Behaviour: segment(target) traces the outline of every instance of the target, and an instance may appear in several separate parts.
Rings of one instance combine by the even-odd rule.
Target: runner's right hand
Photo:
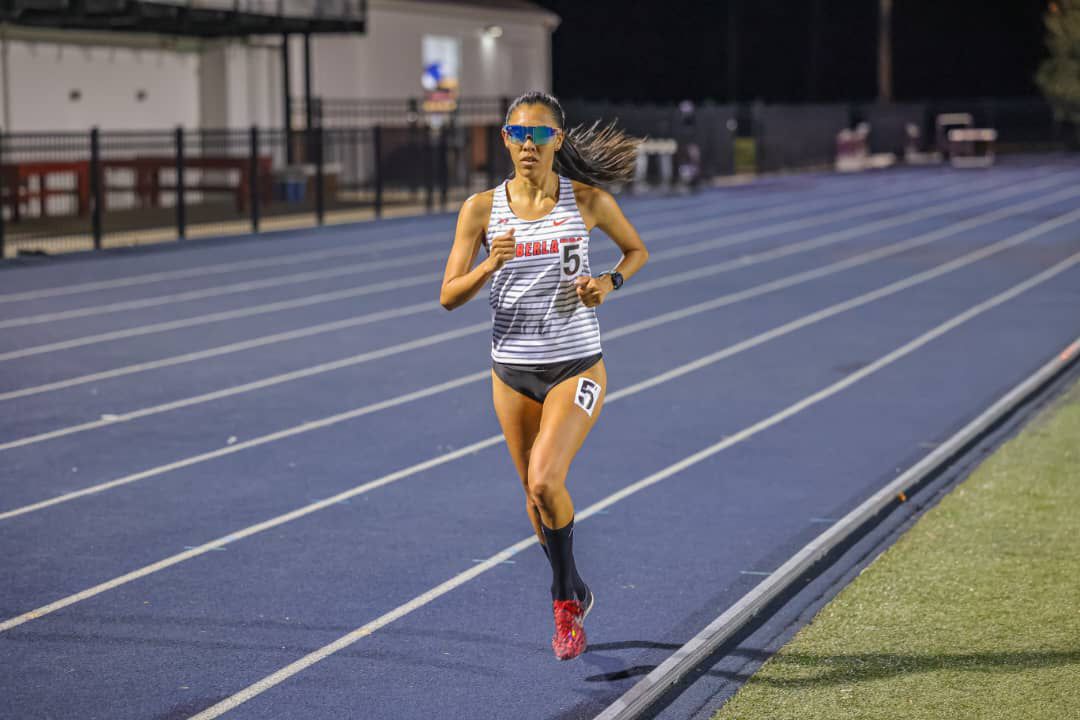
[[[499,270],[510,260],[515,256],[515,247],[516,243],[514,237],[515,229],[511,228],[507,233],[498,236],[492,239],[490,246],[489,256],[488,260],[489,266],[493,272]]]

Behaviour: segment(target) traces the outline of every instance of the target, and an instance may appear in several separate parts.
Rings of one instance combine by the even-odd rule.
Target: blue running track
[[[500,438],[489,398],[489,309],[482,298],[449,315],[435,301],[455,219],[446,215],[0,266],[0,718],[234,719],[590,718],[742,595],[838,517],[924,455],[1080,335],[1080,161],[1016,159],[989,170],[914,169],[853,176],[807,174],[678,197],[625,198],[622,205],[651,250],[651,264],[599,310],[610,384],[608,405],[571,471],[569,483],[580,517],[576,547],[579,567],[598,597],[587,627],[591,650],[571,663],[553,659],[547,561],[531,540],[520,485]],[[618,259],[613,243],[597,237],[591,262],[602,269]]]

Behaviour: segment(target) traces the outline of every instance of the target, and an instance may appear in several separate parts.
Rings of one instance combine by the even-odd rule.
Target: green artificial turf
[[[1080,384],[1075,387],[992,456],[847,587],[715,714],[713,720],[889,718],[948,720],[966,718],[983,720],[1080,719]]]

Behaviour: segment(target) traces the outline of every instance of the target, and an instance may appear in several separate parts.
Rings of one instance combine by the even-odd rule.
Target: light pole
[[[807,79],[806,102],[813,102],[817,99],[818,93],[818,82],[817,84],[820,50],[821,5],[823,0],[813,0],[811,9],[809,61],[807,65]]]
[[[728,32],[727,45],[727,66],[729,102],[734,105],[737,101],[737,4],[738,0],[728,0],[728,13],[727,28]]]
[[[878,47],[878,102],[883,103],[893,102],[892,66],[891,27],[891,19],[893,0],[879,0]]]

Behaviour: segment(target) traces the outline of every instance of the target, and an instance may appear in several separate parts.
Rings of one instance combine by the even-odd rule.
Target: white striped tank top
[[[577,206],[571,181],[560,176],[558,201],[550,213],[537,220],[524,220],[516,216],[509,207],[507,181],[495,188],[485,245],[488,249],[493,238],[515,228],[516,254],[492,278],[490,297],[493,319],[492,357],[497,363],[535,365],[567,361],[601,353],[599,326],[595,309],[586,307],[576,293],[574,278],[591,275],[588,251],[589,238],[585,223]]]

